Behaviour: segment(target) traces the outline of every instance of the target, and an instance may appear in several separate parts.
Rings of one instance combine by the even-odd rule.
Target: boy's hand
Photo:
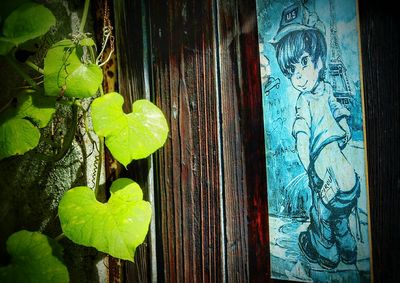
[[[307,171],[310,164],[310,159],[309,142],[309,138],[305,133],[301,132],[299,132],[296,137],[296,147],[299,158],[305,170]]]
[[[346,133],[346,134],[344,138],[338,141],[339,148],[342,150],[346,147],[348,143],[351,139],[351,134],[347,132]]]
[[[341,127],[345,132],[345,137],[338,142],[339,147],[341,150],[345,148],[347,144],[351,139],[352,136],[351,133],[350,127],[349,127],[346,119],[344,118],[339,121],[340,128]]]

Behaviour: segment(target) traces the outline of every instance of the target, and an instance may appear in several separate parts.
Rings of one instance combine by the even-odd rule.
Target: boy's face
[[[313,63],[310,56],[306,51],[300,57],[299,62],[292,65],[292,74],[290,78],[292,84],[295,89],[301,92],[305,92],[310,91],[314,88],[318,81],[320,71],[322,67],[322,62],[320,57],[316,64]]]

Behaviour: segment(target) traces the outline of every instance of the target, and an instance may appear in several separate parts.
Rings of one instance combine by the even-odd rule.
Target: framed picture
[[[361,69],[356,0],[317,0],[313,1],[279,0],[257,0],[257,14],[259,38],[267,175],[271,276],[277,279],[311,282],[369,282],[371,278],[371,264],[366,150]]]

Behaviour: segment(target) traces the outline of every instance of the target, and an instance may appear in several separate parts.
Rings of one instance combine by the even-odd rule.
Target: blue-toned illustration
[[[361,89],[356,7],[356,1],[340,0],[280,0],[257,0],[257,13],[260,44],[260,60],[267,159],[268,196],[270,232],[271,268],[273,278],[300,281],[329,282],[370,282],[370,253],[368,219],[368,208]]]

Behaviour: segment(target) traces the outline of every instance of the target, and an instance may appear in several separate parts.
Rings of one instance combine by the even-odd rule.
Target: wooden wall
[[[170,127],[170,134],[165,147],[154,157],[155,183],[154,189],[156,213],[156,261],[151,270],[149,257],[143,272],[149,274],[145,279],[161,282],[265,282],[269,276],[268,231],[264,145],[255,7],[255,1],[241,0],[171,0],[127,1],[115,0],[119,65],[121,89],[126,84],[140,93],[146,93],[146,80],[153,100],[164,110]],[[366,110],[374,272],[376,282],[397,282],[400,277],[395,271],[399,264],[399,213],[396,209],[400,200],[399,157],[398,143],[399,139],[399,31],[394,14],[383,7],[359,0],[364,70],[364,86]]]
[[[265,186],[265,171],[263,145],[263,135],[258,64],[258,40],[255,32],[255,3],[236,1],[184,1],[150,1],[149,15],[151,42],[153,88],[156,102],[166,111],[171,128],[170,138],[165,148],[160,152],[158,162],[159,184],[159,227],[160,235],[159,248],[163,251],[159,258],[159,276],[170,282],[220,282],[224,280],[231,282],[242,282],[267,272],[267,238]],[[262,268],[256,268],[258,262]]]
[[[359,1],[363,69],[366,112],[369,179],[370,204],[374,277],[376,282],[400,282],[400,214],[399,210],[400,198],[400,112],[399,87],[400,77],[399,50],[400,34],[398,11],[387,1]]]

